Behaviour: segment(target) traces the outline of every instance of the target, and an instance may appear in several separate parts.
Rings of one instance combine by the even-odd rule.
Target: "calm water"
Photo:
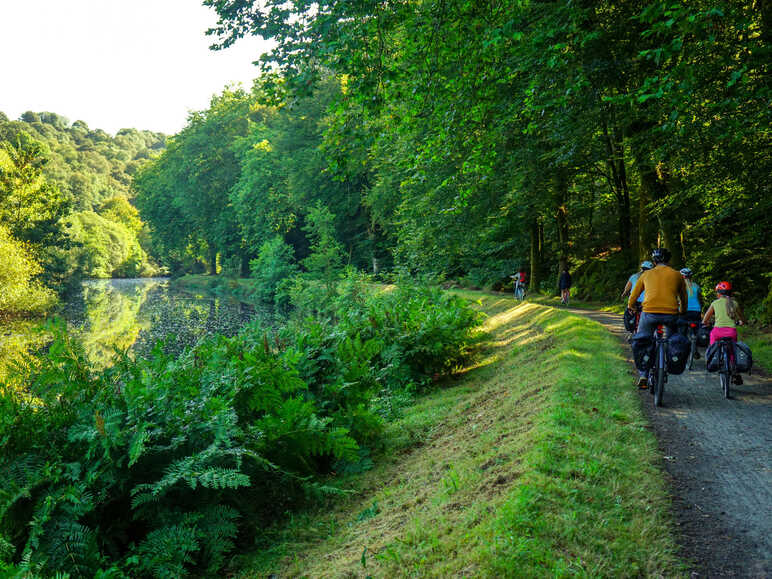
[[[89,280],[83,283],[83,291],[67,303],[62,313],[72,333],[81,339],[92,361],[97,365],[107,363],[116,349],[125,350],[129,348],[141,354],[152,348],[158,340],[164,340],[165,349],[175,352],[194,344],[209,333],[232,335],[256,315],[252,306],[228,299],[196,296],[171,288],[167,279],[160,278]]]

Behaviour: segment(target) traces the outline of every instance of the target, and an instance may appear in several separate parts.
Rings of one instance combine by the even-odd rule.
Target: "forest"
[[[164,148],[165,135],[125,128],[114,137],[99,129],[92,130],[82,121],[69,122],[66,118],[51,112],[34,113],[28,110],[15,122],[0,112],[0,240],[4,256],[13,256],[2,275],[5,290],[0,300],[0,315],[40,313],[54,304],[55,296],[75,287],[85,277],[131,277],[155,273],[159,268],[148,257],[145,248],[149,246],[148,231],[137,210],[130,202],[132,177],[140,167]]]
[[[768,236],[771,208],[770,8],[757,0],[669,2],[454,0],[393,1],[204,0],[219,20],[208,33],[216,50],[224,50],[247,34],[273,40],[276,48],[261,56],[253,87],[225,87],[174,136],[124,128],[114,136],[52,113],[25,113],[19,121],[0,116],[0,273],[0,318],[33,317],[53,309],[58,299],[85,278],[199,274],[249,289],[249,297],[283,321],[254,320],[235,336],[206,335],[194,346],[173,352],[165,340],[140,357],[122,349],[105,368],[95,368],[61,321],[47,322],[48,345],[22,359],[0,385],[0,476],[0,570],[102,577],[218,576],[239,566],[234,554],[272,548],[270,529],[298,509],[349,493],[340,478],[368,471],[388,446],[383,434],[412,402],[472,360],[483,316],[465,300],[439,287],[506,289],[510,274],[527,267],[531,293],[555,294],[560,268],[571,269],[576,297],[611,303],[654,246],[672,249],[674,267],[690,266],[707,299],[718,280],[730,280],[749,318],[760,327],[772,323],[772,277]],[[569,335],[588,335],[578,322]]]
[[[195,114],[158,159],[142,168],[134,181],[137,205],[152,228],[155,254],[173,270],[245,275],[264,244],[279,236],[300,264],[309,252],[305,226],[309,212],[320,206],[330,212],[348,264],[375,273],[398,268],[441,276],[468,286],[499,288],[516,268],[529,267],[531,289],[553,291],[561,261],[576,271],[578,295],[604,300],[613,297],[653,246],[670,247],[674,266],[689,266],[704,288],[728,278],[758,318],[770,321],[769,230],[770,111],[768,14],[759,2],[696,2],[682,7],[660,2],[521,3],[517,2],[323,3],[318,5],[209,1],[221,20],[211,32],[221,49],[248,33],[275,39],[279,47],[262,58],[263,72],[251,91],[229,90],[214,98],[209,109]]]

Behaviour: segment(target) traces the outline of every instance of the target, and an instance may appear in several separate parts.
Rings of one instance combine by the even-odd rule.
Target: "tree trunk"
[[[634,265],[632,251],[631,214],[630,194],[627,179],[623,145],[621,133],[617,127],[613,127],[613,135],[609,128],[608,120],[604,117],[604,134],[607,156],[606,163],[610,173],[617,204],[618,228],[618,241],[625,261],[631,269]]]
[[[659,213],[655,216],[647,207],[648,203],[661,201],[669,197],[669,190],[666,173],[662,166],[656,167],[646,159],[636,153],[635,157],[636,163],[641,180],[641,189],[639,201],[639,245],[645,249],[659,245],[665,247],[671,251],[672,255],[671,265],[680,266],[684,260],[684,253],[681,238],[681,228],[680,223],[671,219],[670,214],[666,215]],[[654,230],[655,222],[658,227],[659,231]],[[658,232],[661,236],[659,240]]]
[[[555,180],[554,197],[555,213],[558,236],[559,252],[559,257],[561,261],[568,259],[569,251],[569,232],[567,207],[568,195],[568,181],[567,176],[564,171],[559,171]]]
[[[541,248],[541,236],[540,225],[537,217],[534,217],[530,229],[530,276],[529,289],[533,292],[537,291],[539,285],[541,272],[541,259],[542,255]]]
[[[217,251],[211,243],[209,246],[209,263],[208,263],[210,275],[216,275],[217,271]]]

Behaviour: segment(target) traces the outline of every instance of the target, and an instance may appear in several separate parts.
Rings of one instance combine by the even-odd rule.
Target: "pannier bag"
[[[632,349],[636,368],[640,371],[647,371],[654,365],[655,342],[652,336],[644,336],[642,337],[634,337],[632,341]]]
[[[686,337],[681,334],[674,334],[668,339],[667,350],[667,370],[669,374],[677,375],[683,373],[686,367],[691,347],[691,343]]]
[[[629,332],[634,332],[636,328],[635,327],[635,312],[631,312],[629,309],[625,309],[623,316],[623,321],[625,329]]]
[[[735,345],[735,364],[737,372],[747,373],[751,371],[752,367],[752,355],[750,347],[745,342],[738,341]]]
[[[706,368],[708,372],[716,372],[720,370],[719,342],[717,341],[710,345],[705,352]]]
[[[701,325],[698,330],[697,335],[697,346],[702,347],[708,347],[709,343],[711,328]]]

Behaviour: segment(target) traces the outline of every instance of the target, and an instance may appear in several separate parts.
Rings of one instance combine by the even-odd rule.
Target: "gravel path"
[[[664,407],[655,408],[649,392],[641,391],[642,403],[659,440],[665,468],[671,479],[675,521],[680,531],[679,541],[685,558],[693,563],[694,577],[772,577],[772,380],[768,374],[757,371],[746,377],[744,386],[733,386],[734,399],[724,400],[717,375],[705,372],[704,360],[695,361],[694,370],[678,376],[670,376],[665,388]],[[626,343],[626,335],[619,315],[568,308],[572,312],[596,320]]]

